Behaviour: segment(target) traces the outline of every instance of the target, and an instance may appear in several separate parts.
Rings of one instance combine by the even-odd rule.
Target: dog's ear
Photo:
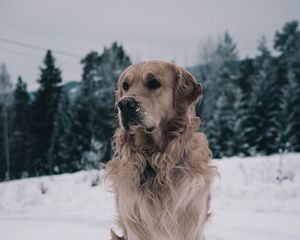
[[[185,69],[180,67],[177,67],[176,76],[176,83],[174,96],[175,98],[174,104],[175,103],[177,109],[182,111],[188,107],[188,105],[192,104],[194,102],[198,102],[201,98],[203,93],[203,89],[202,87],[197,81],[194,76]]]

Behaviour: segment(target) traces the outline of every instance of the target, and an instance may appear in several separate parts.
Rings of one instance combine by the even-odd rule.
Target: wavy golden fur
[[[202,88],[188,71],[171,63],[156,61],[137,63],[129,67],[121,75],[117,84],[116,103],[129,96],[138,99],[142,118],[142,124],[125,128],[122,124],[120,110],[119,115],[120,124],[115,134],[114,140],[115,154],[113,159],[108,162],[105,172],[105,180],[109,182],[112,191],[115,195],[117,211],[117,223],[123,231],[123,237],[119,237],[112,232],[112,240],[122,239],[131,240],[199,240],[203,239],[203,227],[209,216],[210,186],[213,178],[216,174],[216,169],[210,164],[211,154],[205,134],[197,132],[201,121],[195,114],[195,106],[202,93]],[[160,81],[161,86],[156,89],[149,89],[147,83],[153,79]],[[125,81],[129,89],[122,89]],[[149,132],[148,127],[155,130]]]

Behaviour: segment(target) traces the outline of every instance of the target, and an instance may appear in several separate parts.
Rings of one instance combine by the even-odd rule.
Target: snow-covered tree
[[[290,151],[300,151],[300,102],[300,31],[298,28],[298,22],[293,21],[285,24],[281,32],[277,32],[275,36],[274,47],[280,54],[278,61],[278,75],[282,84],[282,97],[280,102],[282,111],[281,114],[281,124],[279,129],[280,133],[279,140],[281,144],[281,148]]]
[[[50,146],[47,153],[47,159],[51,164],[54,173],[58,173],[71,172],[78,170],[78,167],[74,166],[75,164],[75,158],[69,150],[72,146],[73,142],[77,136],[72,132],[73,116],[72,107],[69,98],[68,93],[64,90],[62,90],[60,100],[57,111],[55,115],[53,132],[50,143]]]
[[[244,78],[247,86],[243,91],[243,100],[244,104],[243,111],[241,115],[241,124],[240,129],[242,146],[241,144],[241,152],[246,155],[254,155],[258,153],[263,154],[276,152],[278,148],[277,139],[279,116],[279,106],[278,102],[280,97],[280,88],[278,87],[276,75],[276,69],[274,66],[274,61],[267,47],[265,38],[264,37],[260,40],[258,48],[259,54],[255,59],[251,61],[252,65],[249,72],[250,74],[248,78]]]
[[[94,114],[95,108],[95,100],[94,96],[97,89],[97,83],[100,79],[99,78],[98,70],[99,64],[99,54],[93,50],[82,59],[81,63],[83,66],[82,80],[78,92],[78,94],[72,107],[73,121],[72,125],[72,129],[69,135],[77,134],[77,136],[74,140],[70,139],[72,142],[69,149],[65,149],[66,156],[73,156],[74,160],[73,167],[80,169],[87,169],[87,162],[86,153],[91,150],[91,146],[92,132],[94,127],[92,124],[92,119]]]
[[[239,101],[239,108],[237,112],[237,121],[235,125],[235,132],[239,139],[239,144],[237,144],[237,151],[239,155],[249,155],[254,152],[253,145],[253,131],[255,127],[256,122],[253,116],[253,112],[254,108],[249,107],[254,105],[255,100],[252,101],[251,97],[254,97],[252,92],[255,88],[254,83],[255,78],[254,77],[255,70],[254,63],[253,59],[248,58],[241,61],[240,66],[240,76],[237,83],[240,89],[241,93]]]
[[[258,95],[257,103],[258,107],[257,114],[260,118],[260,120],[257,124],[257,138],[256,142],[257,148],[257,152],[261,154],[268,154],[277,153],[279,148],[278,136],[278,132],[280,119],[280,108],[279,104],[281,96],[281,85],[279,80],[277,76],[276,67],[276,60],[272,57],[270,52],[267,47],[264,38],[263,38],[258,47],[259,53],[258,57],[255,59],[256,69],[256,76]]]
[[[2,163],[5,174],[5,179],[9,180],[11,177],[10,149],[9,124],[9,108],[11,104],[13,99],[11,94],[12,90],[12,85],[9,74],[8,72],[5,64],[1,64],[0,77],[0,103],[2,111],[1,110],[2,114],[1,119],[3,131],[2,130],[3,135],[1,136],[3,143],[4,154],[5,164],[3,164]]]
[[[116,82],[119,76],[123,70],[131,64],[130,60],[128,56],[125,52],[122,46],[114,42],[110,48],[105,48],[100,58],[100,64],[98,70],[100,78],[98,91],[94,93],[97,100],[95,106],[95,115],[93,125],[97,127],[93,133],[93,137],[99,141],[102,142],[103,146],[102,150],[104,151],[102,161],[106,162],[111,159],[112,150],[111,146],[111,142],[115,127],[116,122],[115,111],[114,107],[115,97],[115,88]]]
[[[33,147],[32,142],[32,138],[30,126],[30,118],[31,114],[30,103],[30,96],[27,90],[27,85],[19,75],[14,94],[14,101],[11,108],[12,117],[11,136],[11,146],[12,172],[13,178],[17,178],[24,177],[28,176],[31,165],[31,148]]]
[[[215,99],[209,98],[214,102],[214,106],[210,109],[211,113],[204,114],[203,118],[204,124],[204,130],[208,135],[215,157],[231,156],[235,153],[236,143],[236,137],[235,132],[237,120],[237,109],[239,104],[241,93],[240,89],[237,85],[237,80],[239,76],[238,57],[236,46],[229,34],[226,32],[220,40],[217,46],[216,52],[214,53],[210,76],[214,76],[214,78],[209,80],[212,82],[208,85],[207,94],[208,95],[213,93]]]
[[[82,80],[75,100],[69,104],[70,113],[63,113],[58,112],[55,129],[59,129],[60,134],[54,134],[61,136],[57,137],[64,143],[60,145],[59,140],[54,140],[51,150],[51,155],[59,161],[65,163],[69,166],[69,171],[74,171],[84,169],[98,168],[101,161],[104,162],[110,159],[111,155],[111,140],[114,130],[115,125],[114,102],[115,83],[119,75],[130,63],[129,57],[125,53],[122,47],[114,42],[110,48],[105,48],[102,54],[93,51],[86,55],[81,62],[83,66]],[[66,117],[65,123],[69,125],[68,127],[60,126],[65,124],[60,123],[64,117],[60,117],[61,114]],[[68,120],[68,116],[73,116]],[[54,144],[57,141],[59,143]]]
[[[40,68],[40,78],[37,80],[40,85],[35,97],[33,104],[33,131],[35,139],[34,146],[33,161],[35,161],[35,170],[34,168],[35,174],[39,174],[52,173],[53,169],[52,163],[46,161],[46,154],[50,146],[50,140],[52,136],[54,124],[54,117],[56,113],[58,106],[60,94],[60,87],[59,85],[62,81],[61,74],[61,70],[57,67],[55,63],[55,59],[52,54],[51,50],[48,50],[44,59],[44,66]]]

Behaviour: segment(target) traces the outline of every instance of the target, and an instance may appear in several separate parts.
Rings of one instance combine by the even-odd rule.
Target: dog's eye
[[[124,82],[122,87],[123,87],[124,92],[125,91],[128,91],[129,87],[129,84],[126,82]]]
[[[156,79],[152,79],[148,81],[147,86],[148,88],[152,89],[156,89],[160,87],[161,87],[161,86],[160,82]]]

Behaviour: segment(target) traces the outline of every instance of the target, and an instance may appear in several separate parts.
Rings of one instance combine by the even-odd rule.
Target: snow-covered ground
[[[300,240],[300,154],[289,154],[269,157],[241,158],[231,158],[215,161],[220,173],[220,177],[215,182],[212,193],[212,209],[214,216],[206,227],[206,240]],[[99,185],[94,186],[100,173],[96,171],[83,171],[77,173],[26,179],[13,181],[0,184],[0,240],[41,240],[87,240],[108,240],[110,228],[116,228],[113,224],[114,212],[114,206],[111,194],[106,191],[100,179]]]

